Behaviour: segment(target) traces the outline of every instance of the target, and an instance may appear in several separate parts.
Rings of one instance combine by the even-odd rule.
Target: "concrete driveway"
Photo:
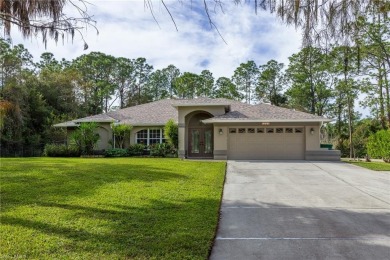
[[[255,259],[390,259],[390,174],[386,172],[376,172],[340,162],[274,161],[229,161],[222,203],[220,224],[210,259],[241,259],[246,260]]]

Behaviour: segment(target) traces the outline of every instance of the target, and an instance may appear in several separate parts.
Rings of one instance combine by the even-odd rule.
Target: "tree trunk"
[[[379,98],[380,121],[383,129],[387,128],[386,127],[385,114],[384,102],[383,91],[383,76],[382,72],[381,63],[379,63],[378,70],[378,76]]]
[[[104,99],[104,110],[106,114],[108,111],[108,101],[109,97],[107,96],[105,96]]]
[[[247,99],[247,103],[250,104],[251,102],[251,97],[250,88],[250,84],[247,79],[246,85]]]
[[[389,83],[386,71],[386,65],[387,64],[383,63],[384,75],[384,85],[386,93],[386,104],[387,116],[388,126],[390,129],[390,96]]]
[[[350,95],[348,95],[348,100],[347,98],[348,104],[348,122],[349,134],[350,152],[350,158],[353,158],[353,140],[352,133],[353,135],[352,122],[352,108],[351,110],[353,99],[352,101]]]
[[[124,103],[124,90],[123,86],[122,86],[119,91],[120,107],[121,109],[124,108],[125,104]]]
[[[309,68],[310,82],[310,86],[311,104],[311,113],[314,114],[315,114],[315,102],[316,104],[315,97],[315,92],[313,80],[312,69],[312,49],[310,49],[309,58]]]
[[[347,93],[347,97],[348,115],[348,120],[349,138],[350,158],[353,158],[353,139],[352,134],[353,136],[352,121],[352,108],[354,100],[352,99],[351,101],[352,91],[352,87],[354,86],[348,86],[348,82],[349,62],[349,56],[348,58],[349,53],[349,49],[347,47],[344,52],[344,82]]]
[[[341,130],[342,106],[342,101],[341,103],[342,97],[342,93],[340,92],[338,106],[337,115],[338,119],[337,126],[338,144],[338,147],[341,148],[342,143],[341,134]]]
[[[379,46],[385,57],[383,57],[390,69],[390,56],[387,48],[386,47],[385,42],[386,44],[386,40],[382,39],[382,36],[379,31],[378,34],[378,35],[380,39],[377,42],[377,43]],[[382,28],[382,26],[386,26],[386,23],[382,24],[381,21],[381,14],[378,14],[378,28]],[[385,20],[385,13],[383,13],[384,18]],[[384,71],[386,75],[386,70],[384,70]]]

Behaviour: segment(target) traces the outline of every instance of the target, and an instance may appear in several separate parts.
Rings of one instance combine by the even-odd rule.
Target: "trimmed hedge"
[[[166,143],[159,144],[150,145],[148,150],[145,145],[139,144],[130,145],[130,147],[126,149],[114,148],[116,149],[110,149],[103,151],[93,151],[92,154],[95,155],[103,155],[106,157],[121,157],[142,156],[149,155],[155,157],[177,157],[177,152],[173,145]],[[44,156],[51,157],[80,157],[81,153],[76,146],[69,146],[62,144],[47,144],[44,149]]]
[[[151,146],[150,147],[150,154],[151,156],[160,157],[176,157],[176,150],[173,145],[172,145],[168,143],[158,143],[160,144],[155,144]]]
[[[140,156],[144,155],[144,151],[146,148],[146,146],[141,144],[133,144],[135,145],[130,145],[128,149],[127,148],[128,154],[128,156]]]
[[[110,149],[105,151],[105,157],[124,157],[129,156],[129,153],[127,149],[116,148],[114,149]]]
[[[46,144],[45,146],[43,155],[49,157],[80,157],[81,154],[78,148],[77,147],[69,146],[62,144]]]

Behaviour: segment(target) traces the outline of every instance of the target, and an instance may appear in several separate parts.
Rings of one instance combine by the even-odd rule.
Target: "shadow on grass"
[[[97,226],[85,226],[81,228],[62,221],[60,225],[44,221],[33,220],[20,217],[13,217],[5,216],[1,218],[2,225],[10,225],[14,227],[21,227],[34,230],[51,236],[51,240],[67,238],[68,242],[57,248],[51,248],[50,251],[55,251],[57,255],[61,255],[66,258],[68,252],[77,253],[78,257],[89,256],[99,256],[103,255],[118,258],[133,258],[198,259],[205,259],[212,244],[218,215],[219,200],[207,199],[191,199],[184,202],[173,203],[160,200],[151,200],[148,206],[136,207],[112,204],[102,205],[104,209],[93,207],[67,204],[63,203],[39,203],[38,206],[49,207],[54,210],[58,209],[72,211],[75,220],[80,219],[86,219],[95,223],[103,220],[104,226],[103,230],[97,231]],[[35,250],[30,257],[38,258],[44,254],[45,249]],[[25,255],[29,252],[19,252]]]
[[[172,179],[186,179],[187,177],[182,174],[175,173],[173,167],[162,167],[139,164],[132,162],[128,164],[115,164],[115,160],[107,163],[77,164],[77,161],[66,162],[64,158],[65,163],[59,163],[44,165],[38,168],[35,166],[30,168],[28,164],[17,167],[4,168],[1,177],[2,187],[0,193],[2,201],[2,212],[16,206],[40,203],[42,202],[63,201],[73,196],[77,197],[90,195],[98,188],[105,185],[121,182],[126,182],[139,181],[151,184],[155,182],[168,181]]]

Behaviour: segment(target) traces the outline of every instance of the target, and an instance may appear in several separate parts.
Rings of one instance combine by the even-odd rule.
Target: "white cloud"
[[[69,60],[91,51],[98,51],[117,56],[132,58],[145,57],[150,64],[159,69],[172,63],[183,71],[190,71],[198,74],[204,69],[208,69],[213,72],[215,77],[224,76],[230,77],[239,64],[248,60],[254,60],[258,65],[266,63],[269,59],[275,59],[281,62],[287,62],[287,57],[299,50],[301,38],[300,33],[279,23],[275,16],[266,12],[254,13],[253,7],[245,4],[237,6],[230,2],[224,5],[224,14],[216,7],[216,13],[210,4],[211,17],[227,43],[226,45],[218,34],[216,30],[210,27],[202,5],[194,2],[166,1],[178,27],[179,31],[175,29],[173,22],[160,1],[153,1],[153,12],[159,24],[158,26],[143,0],[137,1],[92,1],[93,5],[88,7],[89,13],[95,17],[99,31],[98,36],[91,27],[84,35],[89,47],[88,51],[83,51],[83,43],[76,34],[73,45],[70,41],[64,45],[50,41],[46,50],[40,39],[23,40],[14,29],[13,43],[23,43],[37,60],[42,52],[52,52],[58,59],[65,58]],[[68,7],[66,11],[71,13],[75,11]]]

